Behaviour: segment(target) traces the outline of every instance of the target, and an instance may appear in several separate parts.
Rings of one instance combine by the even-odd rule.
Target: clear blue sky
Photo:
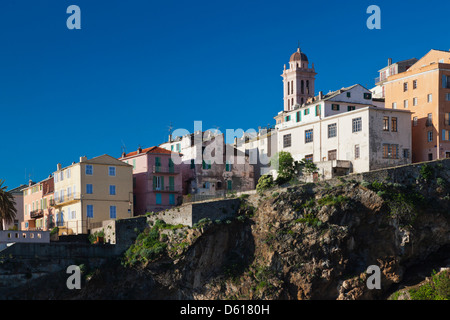
[[[450,5],[449,1],[361,1],[269,1],[229,0],[225,1],[137,0],[42,0],[38,1],[0,0],[0,120],[2,136],[0,148],[0,177],[10,189],[28,181],[29,176],[36,181],[42,180],[55,170],[57,162],[67,166],[84,154],[90,158],[103,154],[119,157],[123,143],[129,153],[139,146],[148,147],[166,141],[170,122],[175,128],[184,128],[192,132],[194,120],[203,121],[203,128],[248,129],[275,123],[273,118],[282,108],[282,70],[300,41],[302,50],[316,67],[316,92],[334,90],[357,83],[372,88],[378,70],[385,66],[389,57],[395,61],[422,56],[432,49],[449,50],[448,19]],[[81,30],[70,30],[66,28],[67,7],[73,4],[81,8]],[[366,8],[373,3],[381,8],[381,30],[368,30]]]

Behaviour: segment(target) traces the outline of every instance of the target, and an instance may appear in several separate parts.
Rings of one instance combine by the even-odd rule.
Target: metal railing
[[[81,199],[79,193],[75,193],[77,194],[72,194],[60,196],[58,198],[54,198],[53,200],[54,204],[52,205],[56,205],[65,203],[70,201],[79,200]]]
[[[178,174],[180,171],[178,167],[171,166],[167,167],[159,166],[153,166],[152,171],[152,173],[167,173]]]
[[[156,192],[181,192],[181,189],[178,187],[172,186],[168,185],[170,186],[165,186],[164,188],[160,187],[153,187],[153,191]]]
[[[42,217],[44,213],[45,212],[41,209],[37,209],[39,210],[35,210],[30,212],[30,216],[31,218],[35,218]]]

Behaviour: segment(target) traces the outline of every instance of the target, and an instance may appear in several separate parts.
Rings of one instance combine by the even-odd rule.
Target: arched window
[[[293,85],[293,81],[291,81],[291,94],[295,93],[294,92],[293,88],[294,86]]]
[[[288,99],[288,111],[290,108],[290,99]]]
[[[292,98],[291,106],[293,107],[294,105],[294,99]]]
[[[309,93],[309,80],[306,80],[306,89],[308,95]]]
[[[288,81],[287,86],[287,93],[289,96],[290,92],[290,84]]]
[[[304,94],[304,82],[305,81],[301,80],[301,94]]]

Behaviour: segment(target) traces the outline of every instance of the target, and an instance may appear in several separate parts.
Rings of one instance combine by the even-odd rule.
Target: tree
[[[280,151],[272,158],[271,163],[272,167],[277,171],[278,175],[276,180],[277,184],[281,184],[291,180],[295,175],[295,164],[294,160],[292,156],[289,152],[284,151]]]
[[[3,186],[4,180],[0,180],[0,230],[3,230],[3,222],[6,225],[14,222],[16,216],[17,210],[15,207],[15,201],[13,195],[9,192],[6,191],[7,187]]]

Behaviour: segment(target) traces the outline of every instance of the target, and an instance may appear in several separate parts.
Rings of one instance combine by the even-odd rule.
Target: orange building
[[[450,51],[431,50],[406,71],[389,77],[385,83],[385,108],[404,109],[409,109],[412,113],[412,162],[418,162],[446,158],[450,158]]]

